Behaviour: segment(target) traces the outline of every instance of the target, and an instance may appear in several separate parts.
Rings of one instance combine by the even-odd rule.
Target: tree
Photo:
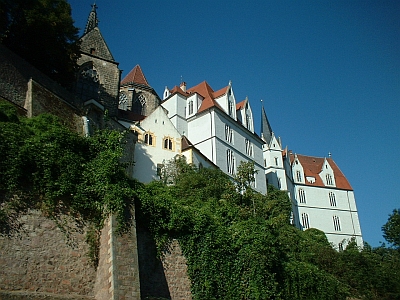
[[[260,194],[251,189],[252,177],[255,168],[249,162],[238,167],[239,173],[235,182],[220,170],[207,168],[200,169],[183,166],[184,161],[172,160],[166,164],[173,175],[173,184],[165,184],[162,180],[146,184],[139,193],[136,209],[139,224],[146,224],[155,239],[160,256],[171,239],[177,239],[187,260],[189,274],[192,284],[193,299],[346,299],[347,291],[335,277],[321,266],[325,265],[332,253],[325,249],[330,246],[323,232],[317,231],[303,232],[289,224],[291,204],[287,194],[269,186],[267,195]],[[325,259],[320,259],[319,254],[324,254]]]
[[[71,8],[68,2],[64,0],[0,0],[0,42],[33,65],[51,78],[65,87],[71,87],[74,80],[75,72],[77,67],[76,62],[79,57],[78,28],[75,27],[71,15]]]
[[[383,235],[386,240],[398,249],[400,249],[400,209],[394,209],[392,213],[391,215],[390,213],[387,223],[382,226]]]

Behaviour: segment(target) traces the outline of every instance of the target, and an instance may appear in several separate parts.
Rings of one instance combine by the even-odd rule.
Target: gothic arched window
[[[122,110],[127,110],[128,108],[128,99],[125,93],[121,92],[119,96],[119,104],[118,108]]]
[[[92,63],[87,63],[82,66],[79,72],[78,79],[76,86],[76,93],[79,98],[85,101],[93,99],[98,101],[99,93],[99,86],[100,88],[99,76],[97,72]]]
[[[143,94],[139,94],[138,97],[135,98],[133,103],[132,104],[132,112],[142,115],[144,115],[145,112],[146,100],[145,96]]]

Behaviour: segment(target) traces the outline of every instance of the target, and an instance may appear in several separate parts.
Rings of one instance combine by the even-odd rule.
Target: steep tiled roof
[[[315,177],[315,183],[310,183],[305,179],[305,185],[325,187],[323,182],[319,175],[322,169],[325,158],[316,157],[301,155],[297,154],[297,157],[301,164],[303,168],[305,177]],[[331,167],[333,171],[337,188],[342,189],[349,190],[353,190],[350,184],[344,175],[336,164],[331,158],[326,158]],[[291,152],[290,159],[291,165],[294,161],[294,156]]]
[[[337,186],[344,189],[353,190],[353,189],[347,179],[336,164],[331,158],[329,158],[327,159],[334,172],[335,176],[336,186]]]
[[[213,93],[214,99],[219,98],[221,96],[226,94],[228,90],[229,86],[225,86],[227,87],[224,87],[217,91]]]
[[[122,85],[125,84],[132,82],[140,84],[147,86],[149,86],[149,85],[139,65],[136,65],[124,78],[121,82]]]
[[[212,107],[217,107],[222,110],[222,109],[215,100],[217,94],[218,97],[222,95],[221,92],[222,89],[217,92],[214,92],[213,90],[206,81],[204,81],[199,84],[187,90],[187,92],[192,93],[197,93],[201,95],[204,99],[198,111],[198,113],[199,113],[208,109]],[[227,90],[225,87],[225,91]]]
[[[238,110],[243,109],[243,108],[245,105],[247,100],[246,99],[236,104],[236,110]]]
[[[190,94],[186,92],[183,91],[180,87],[176,86],[171,90],[170,91],[171,95],[177,93],[178,93],[186,97],[188,97]]]
[[[181,145],[181,150],[183,151],[188,149],[192,147],[193,147],[193,145],[188,139],[186,136],[182,136]]]

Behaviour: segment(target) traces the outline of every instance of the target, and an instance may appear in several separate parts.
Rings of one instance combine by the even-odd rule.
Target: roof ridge
[[[150,86],[139,64],[137,64],[124,78],[121,82],[121,84],[124,84],[132,82],[145,85],[150,87]]]

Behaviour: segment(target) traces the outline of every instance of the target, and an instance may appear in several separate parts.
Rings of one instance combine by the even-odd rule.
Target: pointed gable
[[[81,41],[81,51],[86,54],[106,60],[111,61],[115,61],[98,27],[96,27],[86,34],[82,36]]]
[[[115,62],[115,61],[98,27],[97,10],[96,12],[97,6],[94,4],[88,18],[84,33],[80,40],[81,43],[80,48],[83,53],[91,56],[100,58],[101,59],[110,61]]]
[[[141,65],[136,65],[124,78],[121,82],[121,86],[122,85],[130,83],[135,83],[144,85],[149,87],[150,86],[147,81],[144,75],[140,66]]]
[[[324,165],[325,160],[327,160],[333,171],[335,179],[336,184],[336,188],[348,190],[353,190],[350,184],[344,175],[333,160],[331,158],[325,159],[326,158],[315,157],[296,154],[298,159],[303,168],[305,177],[311,177],[315,178],[315,182],[311,183],[305,179],[305,185],[325,187],[326,186],[319,175]],[[291,158],[291,162],[293,163],[294,159]]]
[[[215,94],[216,94],[206,81],[204,81],[199,84],[187,90],[188,93],[197,93],[201,95],[204,99],[198,111],[198,113],[199,113],[208,109],[212,107],[217,107],[222,110],[223,110],[215,100]],[[220,96],[224,94],[220,95],[221,91],[220,89],[218,92],[218,96]]]

